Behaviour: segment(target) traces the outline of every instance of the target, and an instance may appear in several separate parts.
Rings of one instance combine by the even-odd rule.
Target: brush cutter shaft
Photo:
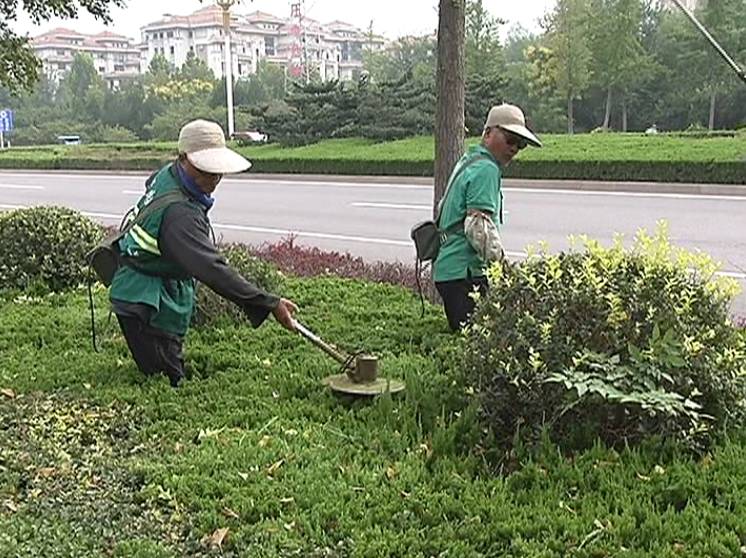
[[[294,323],[296,331],[302,336],[321,349],[341,364],[347,363],[349,359],[349,356],[331,346],[325,342],[319,337],[302,324],[295,319]]]

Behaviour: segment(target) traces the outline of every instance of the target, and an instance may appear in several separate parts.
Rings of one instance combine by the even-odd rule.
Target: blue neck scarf
[[[215,200],[199,188],[194,179],[190,177],[183,167],[180,162],[176,162],[175,165],[178,176],[182,184],[191,196],[208,210],[213,206]]]

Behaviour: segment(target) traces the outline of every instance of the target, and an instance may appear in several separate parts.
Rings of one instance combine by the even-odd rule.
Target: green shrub
[[[238,244],[224,246],[221,253],[232,268],[247,279],[270,293],[276,292],[280,286],[282,277],[273,265],[250,255],[245,246]],[[243,311],[235,304],[221,297],[206,286],[200,284],[197,288],[196,306],[192,321],[194,325],[198,326],[215,323],[220,320],[228,320],[236,322],[245,322],[247,319]]]
[[[586,446],[599,438],[609,444],[636,442],[653,435],[677,439],[694,448],[706,445],[717,431],[727,423],[740,422],[744,409],[746,365],[746,344],[728,318],[728,306],[739,287],[730,279],[713,277],[716,267],[706,255],[671,248],[663,225],[653,237],[641,232],[628,252],[619,238],[611,248],[603,248],[596,242],[582,238],[585,250],[557,255],[530,256],[526,263],[493,267],[490,271],[491,292],[478,303],[474,323],[465,336],[464,378],[479,397],[484,418],[499,442],[534,441],[542,431],[569,450]]]
[[[88,271],[84,256],[104,235],[101,226],[74,210],[60,207],[34,207],[16,210],[0,215],[0,288],[19,289],[23,290],[40,287],[44,290],[59,291],[75,287],[86,280]]]

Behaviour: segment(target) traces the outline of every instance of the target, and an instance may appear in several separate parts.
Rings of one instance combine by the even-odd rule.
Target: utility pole
[[[734,71],[743,82],[746,83],[746,71],[739,66],[727,53],[701,23],[696,18],[690,10],[679,0],[671,0],[686,16],[709,42],[718,53]]]
[[[225,69],[224,74],[226,82],[226,99],[228,118],[228,138],[231,139],[235,133],[234,118],[233,93],[232,74],[232,66],[231,43],[230,37],[231,33],[230,16],[230,9],[236,0],[216,0],[218,5],[223,9],[223,25],[225,38],[224,49],[224,63]]]

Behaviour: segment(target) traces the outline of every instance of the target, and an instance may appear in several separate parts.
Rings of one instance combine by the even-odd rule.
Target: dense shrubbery
[[[401,286],[413,290],[418,290],[417,277],[414,268],[400,263],[380,262],[366,263],[362,258],[353,256],[349,253],[344,253],[324,251],[316,247],[305,247],[295,243],[295,239],[291,236],[273,244],[266,244],[251,250],[254,255],[273,264],[283,272],[300,277],[312,277],[330,275],[347,278],[359,279]],[[436,300],[437,294],[432,283],[423,277],[421,285],[424,294],[431,300]]]
[[[466,353],[463,367],[467,382],[478,392],[485,420],[501,442],[535,439],[542,430],[567,448],[584,447],[599,437],[607,443],[633,442],[652,435],[675,438],[695,448],[707,443],[718,429],[743,418],[746,365],[746,341],[728,320],[728,304],[738,286],[727,279],[713,277],[714,266],[707,256],[690,254],[670,247],[664,228],[652,237],[640,233],[632,250],[626,252],[619,241],[609,250],[585,239],[585,252],[530,258],[525,264],[496,266],[491,270],[491,291],[478,305],[475,323],[466,336]]]
[[[17,289],[35,289],[60,291],[80,285],[87,277],[87,267],[85,255],[103,235],[102,228],[79,212],[61,207],[34,207],[0,214],[0,259],[0,288]]]
[[[273,293],[277,291],[281,283],[281,276],[272,264],[251,255],[245,246],[238,244],[232,244],[224,247],[221,251],[227,262],[240,274],[265,290]],[[197,295],[195,312],[192,320],[195,325],[204,325],[226,318],[235,321],[247,321],[243,311],[236,305],[220,296],[204,285],[199,285],[197,289]]]

